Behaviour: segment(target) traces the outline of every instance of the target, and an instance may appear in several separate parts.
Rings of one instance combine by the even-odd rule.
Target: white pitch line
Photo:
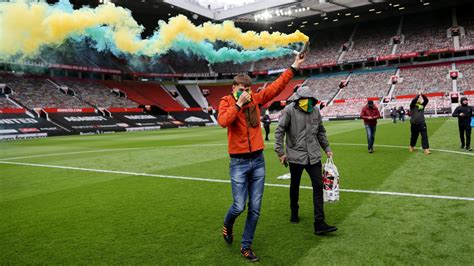
[[[206,178],[190,177],[154,174],[139,173],[124,171],[107,170],[87,168],[64,166],[51,165],[39,164],[16,162],[0,161],[0,164],[5,164],[26,166],[39,167],[60,169],[73,170],[92,172],[107,173],[127,175],[140,176],[154,177],[171,179],[184,180],[198,181],[220,183],[230,183],[230,180],[216,179]],[[423,198],[446,199],[451,200],[474,201],[474,198],[468,197],[445,196],[443,195],[418,194],[410,193],[397,192],[377,191],[363,190],[347,189],[341,189],[342,192],[360,193],[367,194],[387,195],[396,196],[414,197]],[[285,184],[281,184],[265,183],[265,186],[272,187],[282,187],[287,188],[290,186]],[[312,189],[312,187],[306,186],[301,186],[301,188],[306,189]]]
[[[43,154],[27,156],[6,158],[0,158],[0,160],[5,160],[5,161],[21,159],[36,158],[40,158],[52,156],[66,155],[70,155],[88,153],[94,153],[107,152],[129,150],[154,149],[155,148],[173,148],[196,147],[201,147],[224,146],[228,146],[225,143],[209,144],[201,144],[179,145],[160,146],[148,147],[126,148],[110,149],[94,150],[71,152],[57,153]],[[474,153],[455,151],[451,150],[437,149],[429,149],[435,151],[465,155],[474,156]],[[339,146],[367,146],[367,144],[355,143],[332,143],[329,145]],[[408,148],[405,146],[387,145],[381,144],[374,144],[375,147],[382,147],[404,149]],[[275,144],[272,142],[268,142],[265,144]]]
[[[436,151],[448,153],[460,154],[465,155],[474,156],[474,153],[467,152],[463,152],[450,150],[438,149],[434,149],[430,148],[431,151]],[[367,144],[353,143],[330,143],[330,145],[335,145],[335,146],[339,145],[344,146],[367,146]],[[390,145],[378,144],[374,144],[375,147],[383,147],[392,148],[407,149],[408,151],[408,146],[402,146]]]
[[[108,149],[94,150],[80,151],[72,152],[54,153],[44,154],[25,156],[18,157],[4,158],[0,159],[3,160],[11,160],[22,159],[35,158],[39,158],[51,156],[70,155],[80,154],[93,153],[109,152],[114,151],[118,151],[131,150],[144,149],[142,148],[119,148],[115,149]]]

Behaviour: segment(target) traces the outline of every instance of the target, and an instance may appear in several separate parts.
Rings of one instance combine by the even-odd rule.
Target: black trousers
[[[465,125],[463,125],[459,124],[459,130],[460,138],[462,146],[469,147],[470,147],[471,143],[471,127],[469,124]]]
[[[265,132],[266,135],[265,140],[269,140],[268,135],[269,137],[270,131],[270,125],[268,124],[264,124],[264,128]]]
[[[410,146],[415,147],[418,139],[418,137],[421,133],[422,143],[422,148],[424,149],[428,149],[429,147],[428,136],[426,123],[416,124],[411,123],[411,135]]]
[[[314,218],[315,222],[320,222],[324,221],[323,196],[322,166],[321,161],[316,164],[310,165],[312,164],[303,165],[299,164],[289,163],[290,172],[291,176],[290,193],[290,208],[293,213],[297,214],[299,207],[298,203],[299,197],[299,190],[302,173],[304,168],[310,177],[312,184],[313,192],[313,196]]]

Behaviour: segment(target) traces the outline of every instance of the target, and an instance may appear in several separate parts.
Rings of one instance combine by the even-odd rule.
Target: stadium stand
[[[81,99],[91,105],[95,107],[101,107],[105,108],[114,107],[128,108],[137,107],[137,103],[134,102],[124,97],[120,97],[112,92],[111,89],[99,83],[95,82],[80,81],[66,80],[54,80],[59,84],[67,87],[73,90],[77,97]]]
[[[159,83],[151,82],[123,81],[125,82],[108,81],[104,81],[104,84],[110,88],[116,88],[126,93],[129,99],[131,99],[141,105],[155,105],[166,111],[180,111],[184,110],[184,107],[174,100]]]
[[[462,77],[458,78],[457,81],[458,91],[473,91],[474,89],[474,64],[469,64],[465,63],[467,64],[456,64],[457,68],[462,75]]]
[[[342,89],[340,93],[337,98],[340,99],[360,99],[364,98],[375,97],[380,98],[387,95],[391,86],[388,83],[391,76],[395,74],[395,69],[392,69],[381,72],[357,73],[352,73],[348,85]]]
[[[403,43],[399,45],[398,53],[405,53],[425,51],[432,49],[453,48],[453,39],[447,37],[447,30],[452,26],[451,24],[450,17],[445,14],[426,14],[422,15],[419,14],[405,17],[402,28],[402,33],[404,37]]]
[[[326,102],[331,99],[335,96],[339,89],[339,83],[347,78],[347,74],[340,75],[322,75],[314,76],[308,79],[305,84],[307,86],[314,90],[317,96],[318,100]]]
[[[312,44],[306,60],[303,64],[303,68],[305,66],[317,64],[322,63],[336,62],[341,53],[342,48],[343,44],[347,43],[351,33],[354,27],[345,27],[340,29],[332,29],[324,30],[317,32],[312,38]]]
[[[401,68],[399,75],[402,80],[397,84],[394,91],[394,95],[400,95],[415,94],[418,89],[422,89],[426,93],[443,93],[447,92],[452,91],[452,83],[448,76],[449,71],[451,67],[451,64],[447,65],[438,65],[414,68]]]
[[[63,108],[79,108],[88,106],[86,103],[77,98],[60,92],[51,82],[46,79],[40,78],[25,78],[9,76],[0,76],[0,83],[6,83],[13,91],[10,97],[28,108],[42,108],[46,107]]]
[[[204,96],[203,96],[201,91],[198,85],[196,84],[186,84],[185,86],[188,91],[193,98],[199,105],[199,106],[203,108],[207,108],[209,105],[209,104]]]
[[[162,82],[161,84],[164,89],[166,89],[169,94],[178,102],[185,108],[190,108],[190,106],[185,99],[176,86],[177,85],[173,82]]]
[[[463,27],[465,31],[465,35],[461,35],[460,42],[460,47],[464,46],[474,45],[474,19],[472,16],[472,11],[470,10],[458,10],[458,24]]]
[[[327,118],[334,117],[340,117],[344,116],[357,117],[359,116],[362,109],[367,103],[366,99],[360,101],[346,102],[341,102],[335,103],[324,108],[321,111],[322,116]],[[378,101],[374,101],[375,105],[379,105]]]
[[[3,108],[22,108],[20,107],[19,107],[10,101],[2,94],[0,94],[0,109]]]
[[[353,40],[354,43],[352,49],[347,52],[344,57],[345,61],[374,57],[380,55],[390,55],[393,45],[390,44],[391,38],[396,35],[397,27],[400,20],[396,18],[382,21],[374,25],[374,23],[367,23],[359,25]]]
[[[180,94],[184,99],[189,106],[189,107],[194,108],[199,108],[200,106],[188,91],[186,87],[185,86],[180,84],[177,84],[175,85]]]

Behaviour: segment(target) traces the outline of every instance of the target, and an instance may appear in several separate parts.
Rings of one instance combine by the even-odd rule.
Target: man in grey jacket
[[[292,103],[286,106],[279,121],[275,134],[275,150],[282,164],[286,165],[289,163],[291,177],[290,192],[291,223],[299,223],[298,211],[299,187],[302,173],[305,169],[311,178],[313,190],[314,220],[314,230],[315,234],[320,235],[337,230],[336,227],[327,225],[325,221],[323,203],[323,193],[322,166],[321,161],[322,155],[321,148],[325,151],[329,158],[333,155],[328,142],[325,129],[322,123],[322,118],[319,111],[315,106],[317,102],[316,98],[310,88],[306,86],[301,86],[290,99]],[[286,151],[285,153],[283,141],[286,134]]]

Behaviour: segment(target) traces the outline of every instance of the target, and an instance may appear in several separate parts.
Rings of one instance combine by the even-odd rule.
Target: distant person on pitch
[[[364,121],[367,136],[368,146],[368,151],[369,153],[373,153],[374,149],[373,148],[375,137],[377,121],[377,119],[381,118],[380,112],[379,111],[372,100],[369,100],[367,104],[362,110],[360,116]]]
[[[314,223],[314,234],[321,235],[337,230],[337,228],[326,224],[323,205],[323,196],[322,163],[321,165],[322,154],[321,150],[324,150],[328,157],[333,157],[326,135],[326,131],[323,125],[321,115],[318,108],[316,107],[317,101],[313,93],[310,88],[306,86],[301,86],[290,99],[292,103],[286,106],[282,112],[275,134],[275,151],[279,157],[280,163],[285,165],[289,164],[291,177],[290,190],[290,204],[291,216],[290,221],[293,223],[299,223],[299,218],[298,213],[299,189],[302,172],[306,170],[311,180],[313,191]]]
[[[398,110],[399,116],[399,120],[403,122],[405,122],[405,117],[406,113],[405,110],[403,106],[400,106]]]
[[[269,141],[270,128],[271,120],[269,116],[269,112],[270,111],[266,110],[265,114],[262,119],[262,122],[264,127],[265,133],[265,141]]]
[[[397,111],[396,107],[393,107],[390,111],[390,115],[393,121],[393,123],[396,123],[397,115]]]
[[[471,142],[471,119],[474,115],[474,108],[468,105],[468,100],[466,97],[462,97],[460,100],[461,105],[456,108],[452,114],[453,117],[458,117],[458,125],[461,143],[461,149],[465,149],[468,151],[472,151]]]
[[[427,97],[419,91],[416,96],[412,100],[410,104],[410,110],[411,116],[410,120],[411,126],[411,133],[410,146],[409,148],[410,152],[415,151],[415,147],[417,142],[418,137],[421,133],[422,143],[422,147],[424,151],[424,154],[428,155],[431,154],[429,147],[427,128],[424,115],[424,111],[429,101]]]
[[[305,59],[305,54],[298,54],[293,64],[286,71],[281,74],[277,80],[258,93],[252,94],[251,88],[252,80],[248,75],[238,75],[234,77],[232,90],[231,94],[222,98],[219,103],[218,122],[220,126],[227,128],[228,146],[228,151],[230,158],[230,172],[233,202],[225,217],[223,225],[223,238],[230,245],[233,241],[233,226],[236,219],[244,210],[248,198],[248,212],[241,243],[241,253],[244,257],[253,262],[258,260],[251,246],[259,217],[264,188],[265,172],[265,165],[263,152],[264,146],[260,121],[260,110],[259,105],[264,105],[282,92]]]

